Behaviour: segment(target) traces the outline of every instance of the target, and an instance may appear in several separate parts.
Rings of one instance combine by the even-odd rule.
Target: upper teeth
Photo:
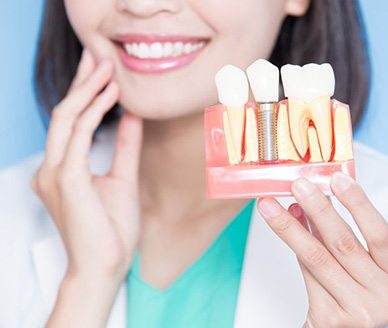
[[[149,44],[143,43],[125,43],[124,48],[128,54],[139,58],[146,59],[151,58],[155,59],[160,58],[181,56],[182,55],[191,53],[200,49],[205,46],[205,42],[203,41],[194,44],[192,43],[174,42],[176,43],[167,42],[163,43],[157,42]]]
[[[327,63],[320,65],[313,63],[302,66],[287,64],[281,68],[281,72],[285,95],[287,98],[293,97],[309,102],[316,98],[323,96],[327,96],[331,97],[334,93],[335,83],[334,71],[331,65]]]
[[[277,102],[279,97],[278,93],[279,91],[279,70],[276,66],[264,59],[259,59],[247,68],[247,73],[252,91],[257,102]]]

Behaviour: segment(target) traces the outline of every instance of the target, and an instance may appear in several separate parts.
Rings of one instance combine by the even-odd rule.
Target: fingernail
[[[292,188],[293,192],[303,197],[311,195],[315,190],[315,185],[308,181],[308,180],[304,178],[300,178],[293,183]]]
[[[332,179],[332,186],[336,189],[340,191],[345,191],[349,189],[352,185],[354,182],[354,180],[349,176],[341,172],[337,172],[333,174]]]
[[[269,218],[278,216],[281,212],[280,206],[275,200],[271,199],[265,199],[267,198],[259,200],[258,205],[258,209],[261,214],[266,217],[270,217]]]
[[[302,218],[304,214],[304,212],[302,208],[297,204],[296,205],[295,203],[290,206],[289,211],[295,218]]]

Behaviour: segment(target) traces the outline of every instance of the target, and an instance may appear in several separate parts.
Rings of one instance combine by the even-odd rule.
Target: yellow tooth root
[[[243,106],[241,107],[227,107],[227,112],[232,140],[234,145],[235,152],[238,157],[238,161],[241,161],[242,152],[243,136],[245,120],[245,107]]]
[[[345,161],[353,159],[352,138],[351,124],[348,112],[346,108],[342,107],[338,107],[335,111],[334,118],[334,130],[335,148],[334,161]]]
[[[299,161],[300,159],[295,149],[290,136],[290,132],[288,114],[286,106],[283,104],[281,104],[278,111],[277,126],[277,134],[278,152],[278,156],[279,160],[286,160]]]
[[[253,108],[249,107],[247,110],[246,115],[245,139],[245,155],[244,162],[258,162],[259,151],[258,136],[258,130],[256,116]]]
[[[308,135],[310,154],[310,162],[314,163],[319,162],[323,162],[323,160],[318,140],[317,130],[313,127],[309,127],[308,130]]]
[[[234,165],[239,163],[239,159],[236,153],[235,146],[233,142],[229,120],[228,115],[226,111],[224,111],[223,114],[223,122],[225,139],[227,148],[228,156],[230,164]]]

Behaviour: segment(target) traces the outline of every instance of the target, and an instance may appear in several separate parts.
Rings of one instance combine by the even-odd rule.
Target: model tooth
[[[245,155],[244,162],[250,163],[253,162],[258,162],[259,158],[259,150],[258,133],[258,129],[256,116],[253,108],[249,107],[246,112],[245,140]]]
[[[247,103],[249,95],[249,88],[248,81],[244,72],[240,69],[231,65],[226,65],[216,75],[215,80],[218,91],[219,101],[226,107],[231,134],[235,152],[239,158],[239,162],[241,160],[242,152],[243,136],[245,117],[245,104]]]
[[[352,131],[350,117],[347,109],[343,107],[339,107],[335,109],[334,120],[334,130],[335,146],[335,150],[334,161],[345,161],[353,159],[352,138]]]
[[[315,128],[310,126],[308,129],[309,148],[310,150],[310,159],[309,161],[313,163],[318,162],[322,162],[323,160],[321,154],[321,152],[318,140],[317,132]]]
[[[279,70],[276,66],[264,59],[259,59],[247,68],[247,73],[248,77],[252,91],[257,102],[264,103],[273,102],[277,102],[279,98]]]
[[[318,64],[308,64],[302,67],[295,65],[284,65],[281,70],[284,91],[289,103],[289,112],[291,136],[299,155],[303,158],[306,154],[309,146],[308,137],[308,130],[310,119],[314,122],[318,136],[320,148],[322,153],[323,161],[329,161],[332,151],[332,130],[331,107],[330,97],[333,95],[335,86],[334,73],[332,67],[328,64],[316,65]]]
[[[290,134],[288,114],[286,106],[284,104],[280,104],[278,112],[277,125],[277,134],[278,152],[278,156],[279,160],[286,160],[299,161],[300,159],[297,153],[291,140]]]

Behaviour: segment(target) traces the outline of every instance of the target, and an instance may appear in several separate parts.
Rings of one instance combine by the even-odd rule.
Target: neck
[[[191,208],[206,202],[205,183],[205,159],[203,135],[203,118],[201,114],[164,121],[145,121],[143,147],[140,170],[140,181],[142,201],[146,208],[155,208],[169,215],[169,208],[176,209],[178,203],[181,210]]]
[[[207,200],[206,189],[205,158],[205,149],[203,123],[203,114],[199,113],[191,116],[187,116],[171,120],[161,121],[145,120],[144,125],[144,133],[142,153],[140,168],[140,194],[143,210],[156,217],[171,220],[183,220],[187,222],[188,218],[196,219],[205,216],[211,212],[228,212],[233,213],[245,204],[247,200]]]

